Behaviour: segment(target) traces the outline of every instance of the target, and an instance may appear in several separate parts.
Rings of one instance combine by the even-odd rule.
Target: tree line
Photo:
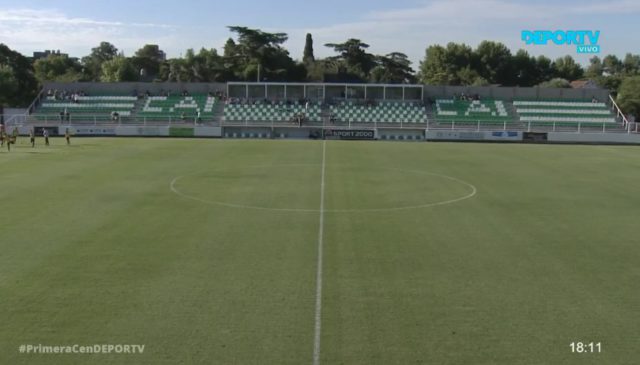
[[[40,85],[48,81],[71,82],[81,81],[110,82],[142,81],[149,82],[216,82],[239,81],[375,83],[420,83],[438,85],[484,86],[489,85],[515,86],[570,87],[569,81],[587,78],[619,95],[619,100],[627,110],[638,115],[640,108],[640,55],[627,54],[622,60],[614,55],[592,58],[586,70],[569,55],[553,60],[543,56],[535,57],[520,49],[514,54],[502,43],[484,40],[476,48],[460,43],[429,46],[416,72],[406,54],[400,52],[378,55],[369,52],[369,44],[353,38],[340,43],[324,44],[335,53],[332,57],[315,58],[312,34],[307,34],[303,55],[300,61],[295,60],[282,45],[289,39],[286,33],[272,33],[241,26],[229,26],[229,30],[235,35],[226,41],[221,54],[215,49],[187,50],[184,56],[165,60],[158,45],[145,45],[128,58],[110,42],[102,42],[85,57],[76,59],[57,54],[33,61],[0,43],[0,105],[26,105],[33,99]]]

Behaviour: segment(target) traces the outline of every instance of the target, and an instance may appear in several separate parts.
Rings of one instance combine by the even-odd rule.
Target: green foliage
[[[621,83],[617,99],[617,102],[622,110],[635,116],[640,121],[640,76],[626,77]]]
[[[549,80],[554,77],[554,72],[552,60],[545,56],[541,55],[536,58],[536,68],[538,76],[538,81],[541,82],[547,80]],[[520,85],[523,86],[533,86],[531,85]]]
[[[19,83],[15,76],[15,73],[12,67],[6,64],[0,64],[0,85],[2,85],[0,92],[0,106],[7,105],[10,101],[10,96],[18,91]]]
[[[594,78],[602,76],[604,70],[601,59],[597,56],[595,56],[590,59],[590,64],[585,73],[585,77],[586,76],[590,78]]]
[[[376,59],[377,65],[371,72],[370,81],[377,83],[387,83],[391,84],[406,83],[414,83],[416,79],[414,75],[414,70],[410,67],[411,63],[405,53],[394,52],[383,56],[377,56]]]
[[[34,74],[33,67],[29,60],[19,53],[12,50],[5,45],[0,43],[0,67],[1,71],[0,80],[0,106],[26,106],[34,99],[38,91],[38,84]]]
[[[557,60],[554,64],[549,58],[542,56],[535,58],[523,50],[519,50],[514,56],[504,44],[496,42],[484,41],[474,50],[465,44],[450,43],[445,47],[438,45],[434,45],[427,48],[425,57],[420,66],[419,80],[425,84],[446,85],[481,85],[496,84],[506,86],[533,86],[557,76],[573,80],[582,76],[582,69],[570,56]]]
[[[636,75],[640,74],[640,55],[635,55],[627,53],[623,61],[622,66],[622,72],[626,75]]]
[[[584,72],[581,66],[575,62],[575,60],[569,55],[561,58],[559,58],[555,61],[553,65],[554,70],[554,74],[556,78],[561,78],[569,80],[576,80],[582,78]]]
[[[571,86],[568,80],[561,78],[555,78],[548,81],[543,82],[538,86],[545,88],[570,88]]]
[[[622,63],[618,58],[617,56],[613,55],[608,55],[603,58],[602,63],[603,67],[603,71],[609,75],[615,75],[621,73],[622,69]]]
[[[130,59],[121,56],[117,56],[110,60],[103,62],[102,67],[100,81],[105,82],[113,82],[138,81],[138,74]]]
[[[137,72],[140,71],[147,79],[151,80],[159,74],[160,66],[163,61],[162,53],[160,50],[158,45],[147,44],[140,48],[131,59],[131,63],[133,67]]]
[[[527,51],[523,50],[519,50],[511,59],[513,74],[512,74],[516,79],[510,81],[517,86],[524,86],[533,85],[543,81],[539,67],[538,67],[536,58],[529,55]]]
[[[98,47],[92,48],[91,53],[87,56],[82,58],[82,64],[84,68],[84,72],[87,79],[93,81],[99,81],[102,71],[102,64],[106,61],[110,60],[117,56],[118,50],[112,43],[102,41]]]
[[[427,47],[425,59],[420,66],[420,79],[424,84],[447,85],[461,85],[473,83],[474,79],[479,76],[479,73],[471,68],[473,57],[473,52],[471,48],[464,44],[452,43],[447,44],[446,48],[439,45]]]
[[[78,81],[82,78],[81,67],[78,62],[66,56],[52,54],[45,58],[36,60],[34,64],[35,76],[40,83],[51,81],[66,82],[74,82]]]
[[[353,38],[341,43],[329,43],[324,45],[333,49],[338,55],[335,59],[338,66],[338,77],[345,81],[358,82],[366,82],[372,69],[376,66],[375,56],[365,51],[370,46],[358,39]]]
[[[297,65],[290,56],[288,51],[281,46],[289,37],[284,33],[268,33],[260,30],[237,26],[229,26],[229,30],[237,35],[237,42],[230,39],[225,46],[225,67],[232,70],[233,78],[243,80],[278,81],[304,81],[307,71]]]
[[[305,45],[303,56],[303,63],[307,64],[308,65],[316,61],[315,60],[313,45],[313,40],[312,35],[308,33],[306,36]]]
[[[611,76],[600,76],[593,78],[597,85],[603,88],[610,90],[613,94],[617,94],[617,92],[622,82],[625,77],[621,75],[615,75]]]
[[[481,76],[493,84],[508,85],[506,86],[514,85],[514,77],[513,79],[514,69],[511,63],[511,52],[503,43],[488,41],[482,41],[475,51],[475,57],[477,58],[478,72]]]

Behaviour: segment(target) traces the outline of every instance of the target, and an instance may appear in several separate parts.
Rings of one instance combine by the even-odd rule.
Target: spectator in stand
[[[197,123],[200,123],[201,121],[201,112],[199,109],[197,112],[197,120],[196,118]]]
[[[59,117],[61,123],[62,121],[63,123],[65,115],[65,111],[61,110],[59,113]]]
[[[65,107],[65,117],[67,122],[71,121],[70,120],[70,113]]]

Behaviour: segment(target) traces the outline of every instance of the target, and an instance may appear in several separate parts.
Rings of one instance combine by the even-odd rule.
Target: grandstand
[[[606,90],[593,90],[481,87],[472,88],[407,85],[362,85],[255,83],[202,84],[151,84],[113,85],[92,83],[67,85],[58,83],[45,88],[88,90],[88,94],[72,98],[42,97],[35,102],[26,123],[105,124],[201,124],[213,126],[240,125],[301,127],[319,125],[372,128],[398,128],[463,130],[586,131],[623,132],[628,129],[625,118],[613,103],[604,103],[609,98]],[[136,94],[142,87],[153,90],[144,94]]]

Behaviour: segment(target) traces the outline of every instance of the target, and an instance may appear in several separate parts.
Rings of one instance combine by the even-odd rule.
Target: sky
[[[322,45],[357,38],[371,45],[370,53],[385,54],[396,51],[406,53],[417,68],[429,45],[452,42],[465,43],[473,47],[483,40],[492,40],[504,43],[514,52],[521,48],[536,56],[542,54],[554,58],[569,54],[585,65],[590,56],[576,54],[575,46],[527,45],[521,40],[521,30],[600,30],[601,55],[615,54],[622,58],[627,52],[640,53],[640,28],[636,25],[640,14],[640,0],[526,1],[491,0],[321,0],[273,0],[269,1],[247,0],[208,1],[204,0],[108,0],[58,0],[54,1],[0,0],[0,42],[28,56],[35,51],[54,49],[78,58],[86,55],[102,41],[108,41],[129,56],[145,44],[158,44],[170,57],[179,57],[189,48],[216,48],[220,51],[231,34],[226,27],[236,25],[287,33],[290,39],[284,44],[294,59],[301,59],[306,32],[313,35],[316,58],[332,55],[332,51]]]

